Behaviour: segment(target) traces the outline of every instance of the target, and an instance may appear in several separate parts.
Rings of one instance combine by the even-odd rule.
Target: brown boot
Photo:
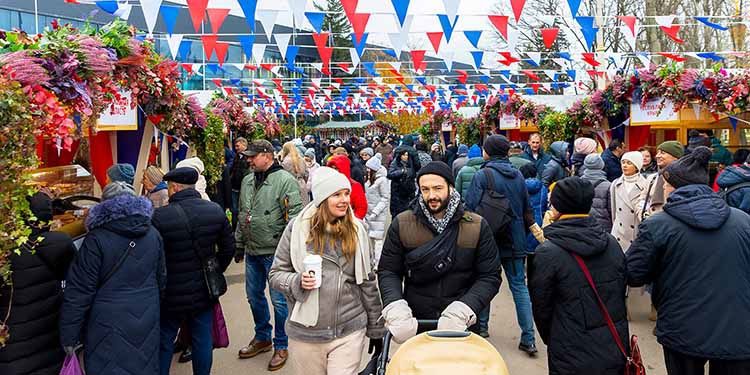
[[[268,371],[276,371],[283,368],[288,358],[288,350],[284,349],[280,349],[275,351],[268,365]]]
[[[240,359],[245,359],[252,358],[262,353],[270,352],[272,348],[272,342],[260,342],[254,338],[247,346],[240,349],[238,355]]]

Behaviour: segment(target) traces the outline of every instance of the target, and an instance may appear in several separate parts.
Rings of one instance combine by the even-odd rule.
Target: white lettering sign
[[[631,104],[631,114],[630,119],[631,125],[645,125],[665,123],[675,123],[680,121],[679,113],[674,111],[674,104],[669,100],[656,99],[648,102],[643,105],[639,102],[635,102]]]
[[[126,130],[137,130],[138,124],[137,107],[132,105],[133,100],[131,91],[119,91],[120,98],[114,101],[112,105],[106,107],[100,116],[97,123],[98,130],[103,131]]]
[[[499,129],[504,130],[511,129],[515,129],[519,128],[519,123],[517,119],[514,115],[508,114],[501,114],[499,117]]]

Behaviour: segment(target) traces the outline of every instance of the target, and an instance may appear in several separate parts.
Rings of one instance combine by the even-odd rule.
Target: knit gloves
[[[465,331],[476,322],[476,315],[470,307],[464,303],[459,301],[455,301],[448,305],[442,313],[438,321],[437,329],[440,330]]]

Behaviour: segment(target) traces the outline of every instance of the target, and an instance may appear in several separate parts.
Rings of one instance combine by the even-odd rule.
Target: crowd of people
[[[167,173],[152,165],[143,172],[144,195],[134,191],[134,167],[122,163],[110,167],[100,203],[91,209],[84,222],[88,232],[79,249],[66,234],[49,231],[51,197],[40,191],[28,199],[37,222],[32,223],[33,253],[26,245],[11,257],[13,289],[0,291],[0,317],[10,309],[10,340],[0,351],[1,374],[58,374],[65,356],[82,352],[87,374],[168,374],[176,352],[182,362],[192,361],[193,374],[211,374],[217,307],[226,286],[222,276],[232,262],[244,263],[246,296],[255,326],[248,343],[237,354],[241,360],[269,353],[268,371],[280,370],[289,362],[299,374],[357,374],[364,352],[380,354],[386,330],[398,344],[431,327],[420,326],[417,320],[437,320],[437,329],[466,331],[489,337],[490,306],[504,278],[513,297],[520,337],[517,349],[536,357],[538,335],[547,346],[549,374],[622,374],[629,354],[628,297],[631,288],[645,287],[651,295],[655,334],[663,349],[669,375],[702,374],[708,361],[712,374],[750,374],[750,328],[744,323],[750,313],[750,151],[741,149],[732,154],[710,133],[691,132],[687,147],[674,140],[630,152],[621,140],[612,140],[604,150],[593,136],[546,143],[537,132],[524,142],[512,142],[502,135],[490,135],[479,145],[432,143],[413,135],[320,140],[311,135],[285,142],[236,138],[226,152],[225,178],[216,186],[206,186],[203,163],[196,157],[183,160]],[[619,351],[614,332],[626,347]]]

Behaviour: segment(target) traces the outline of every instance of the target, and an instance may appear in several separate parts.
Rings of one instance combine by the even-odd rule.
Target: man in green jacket
[[[234,261],[240,262],[244,256],[246,267],[246,291],[255,324],[255,336],[248,345],[239,350],[239,359],[251,358],[274,349],[274,353],[268,365],[268,371],[274,371],[283,367],[288,357],[288,340],[284,327],[288,312],[284,295],[273,289],[269,289],[274,311],[275,334],[272,341],[269,306],[265,296],[266,285],[277,245],[288,222],[302,210],[301,194],[295,177],[283,169],[274,158],[274,149],[271,143],[265,140],[256,140],[250,144],[244,154],[253,173],[248,174],[241,182],[238,224],[235,234],[237,250]]]

